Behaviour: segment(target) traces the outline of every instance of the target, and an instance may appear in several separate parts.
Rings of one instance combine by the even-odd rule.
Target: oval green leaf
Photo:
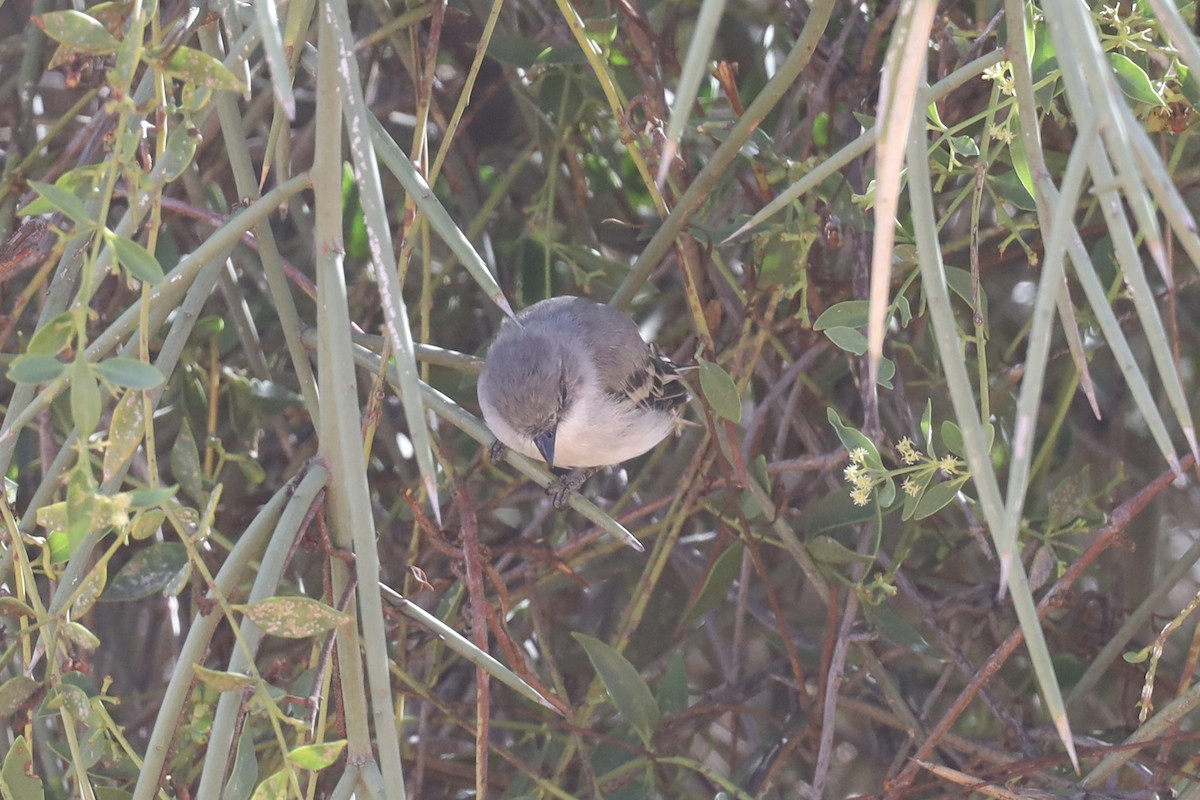
[[[142,393],[132,390],[127,390],[114,408],[108,431],[108,445],[105,449],[103,461],[102,472],[105,481],[111,479],[116,473],[133,455],[141,441],[144,430],[144,406]]]
[[[620,714],[648,744],[659,724],[660,710],[648,686],[630,662],[614,649],[598,639],[579,633],[572,633],[573,637],[583,648]]]
[[[29,181],[30,186],[55,209],[63,213],[82,229],[91,229],[95,224],[82,201],[70,191],[57,185],[33,181]]]
[[[173,476],[181,489],[195,501],[199,502],[204,500],[203,473],[196,441],[188,423],[184,418],[179,432],[172,446],[169,459]]]
[[[158,542],[137,551],[113,578],[100,599],[105,602],[127,601],[150,596],[161,591],[171,583],[179,572],[187,566],[188,558],[186,547],[178,542]]]
[[[685,622],[690,622],[702,616],[724,601],[739,571],[742,560],[743,546],[734,544],[719,556],[709,573],[695,603],[688,612]]]
[[[23,707],[26,701],[38,690],[40,683],[24,675],[17,675],[0,684],[0,719],[7,719]]]
[[[882,461],[877,448],[871,440],[858,430],[845,424],[832,406],[827,409],[827,419],[836,432],[843,446],[850,452],[861,449],[866,452],[865,460],[868,467],[882,471],[883,467]]]
[[[42,780],[37,773],[32,756],[32,750],[24,736],[19,736],[12,743],[4,759],[0,779],[11,797],[26,800],[43,800],[45,796]]]
[[[285,638],[306,638],[320,634],[351,621],[350,616],[311,598],[300,596],[282,596],[269,598],[253,604],[234,606],[268,634]]]
[[[822,535],[814,538],[806,544],[806,548],[815,561],[822,563],[841,566],[859,563],[871,564],[875,560],[872,556],[858,553],[846,547],[832,537],[826,535]]]
[[[828,308],[818,317],[813,326],[813,330],[820,331],[835,327],[859,328],[867,325],[869,301],[857,300],[839,302]]]
[[[250,676],[240,673],[210,669],[198,664],[192,664],[193,671],[198,680],[218,692],[224,692],[241,690],[253,684],[253,680]]]
[[[287,757],[289,761],[307,770],[318,771],[331,765],[337,761],[347,744],[345,739],[315,744],[298,747],[288,753]]]
[[[1122,92],[1133,100],[1150,105],[1165,106],[1166,104],[1143,69],[1128,57],[1121,53],[1109,52],[1108,57]]]
[[[164,377],[154,364],[149,364],[136,359],[121,357],[112,357],[97,363],[96,369],[100,376],[106,380],[123,388],[130,389],[147,390],[155,388],[163,383]]]
[[[85,441],[97,428],[101,414],[101,394],[93,367],[80,351],[71,366],[70,406],[74,423],[78,429],[80,439]]]
[[[243,93],[247,90],[245,84],[218,60],[192,48],[180,47],[173,51],[163,66],[166,72],[186,82],[215,90],[226,90]]]
[[[93,607],[103,591],[107,581],[107,562],[101,562],[91,570],[75,594],[71,607],[71,616],[75,619],[81,618]]]
[[[141,245],[127,238],[117,236],[108,232],[106,237],[115,254],[118,261],[130,274],[152,286],[161,283],[164,277],[163,269],[155,257]]]
[[[824,333],[831,342],[840,349],[856,356],[861,356],[867,351],[868,343],[866,336],[854,328],[835,326],[826,329]]]
[[[45,323],[37,330],[30,340],[26,348],[26,354],[51,357],[55,356],[71,343],[74,337],[76,327],[73,312],[64,312]]]
[[[916,520],[921,520],[933,515],[953,501],[962,485],[962,479],[933,484],[922,494],[916,504],[911,519]]]
[[[99,638],[85,626],[71,619],[59,629],[66,637],[70,641],[79,648],[89,653],[94,651],[100,646],[101,642]]]
[[[80,11],[66,10],[31,16],[31,21],[41,29],[48,37],[77,51],[94,54],[108,54],[116,51],[120,43],[97,19]]]
[[[50,356],[36,355],[25,355],[14,359],[9,368],[7,376],[10,381],[21,384],[38,384],[47,383],[56,379],[66,370],[66,364]]]
[[[722,417],[736,424],[740,423],[742,411],[741,400],[735,383],[726,371],[714,362],[699,359],[699,370],[702,392],[713,411]]]

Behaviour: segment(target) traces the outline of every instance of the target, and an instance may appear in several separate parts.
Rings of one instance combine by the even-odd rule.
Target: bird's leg
[[[489,460],[493,463],[500,463],[504,458],[507,452],[508,448],[505,444],[498,439],[494,440],[489,449]]]
[[[547,494],[552,495],[554,508],[561,509],[566,505],[569,495],[580,488],[589,477],[599,471],[599,468],[576,468],[562,475],[547,488]]]

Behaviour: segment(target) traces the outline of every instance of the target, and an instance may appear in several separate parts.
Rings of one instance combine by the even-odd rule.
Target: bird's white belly
[[[650,412],[631,406],[614,404],[606,398],[595,403],[579,402],[560,420],[557,428],[555,450],[555,466],[590,468],[617,464],[645,453],[672,432],[675,420],[671,415],[659,412]]]

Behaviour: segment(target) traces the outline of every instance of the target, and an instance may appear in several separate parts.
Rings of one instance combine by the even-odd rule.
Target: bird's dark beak
[[[556,435],[556,427],[551,427],[546,430],[534,436],[533,439],[535,446],[544,459],[548,466],[553,467]]]

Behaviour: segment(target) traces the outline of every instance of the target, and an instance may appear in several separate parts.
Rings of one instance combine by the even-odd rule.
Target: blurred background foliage
[[[0,789],[5,797],[809,798],[1075,795],[1200,797],[1194,717],[1195,487],[1168,468],[1192,469],[1190,406],[1197,380],[1196,188],[1194,4],[1161,0],[1065,9],[1012,2],[481,2],[97,3],[0,1],[0,323],[4,547]],[[489,463],[473,378],[505,311],[568,292],[623,305],[668,355],[693,369],[691,423],[648,455],[592,478],[573,510],[554,511],[529,466]],[[878,387],[865,363],[880,140],[929,156],[901,176]],[[985,477],[1018,498],[1007,545],[978,488]],[[881,82],[881,72],[924,59],[925,89]],[[1009,598],[1031,596],[1043,603],[1041,627],[1018,623]],[[955,403],[950,359],[966,377],[971,414]],[[918,121],[878,116],[907,92]],[[954,348],[939,349],[934,308],[947,311]],[[1067,248],[1074,270],[1039,283]],[[1068,717],[1081,772],[1058,739]],[[921,236],[928,208],[936,215],[936,248]],[[1027,409],[1019,396],[1028,372],[1040,374]],[[1049,215],[1073,231],[1049,246]],[[647,552],[621,544],[630,530]]]

